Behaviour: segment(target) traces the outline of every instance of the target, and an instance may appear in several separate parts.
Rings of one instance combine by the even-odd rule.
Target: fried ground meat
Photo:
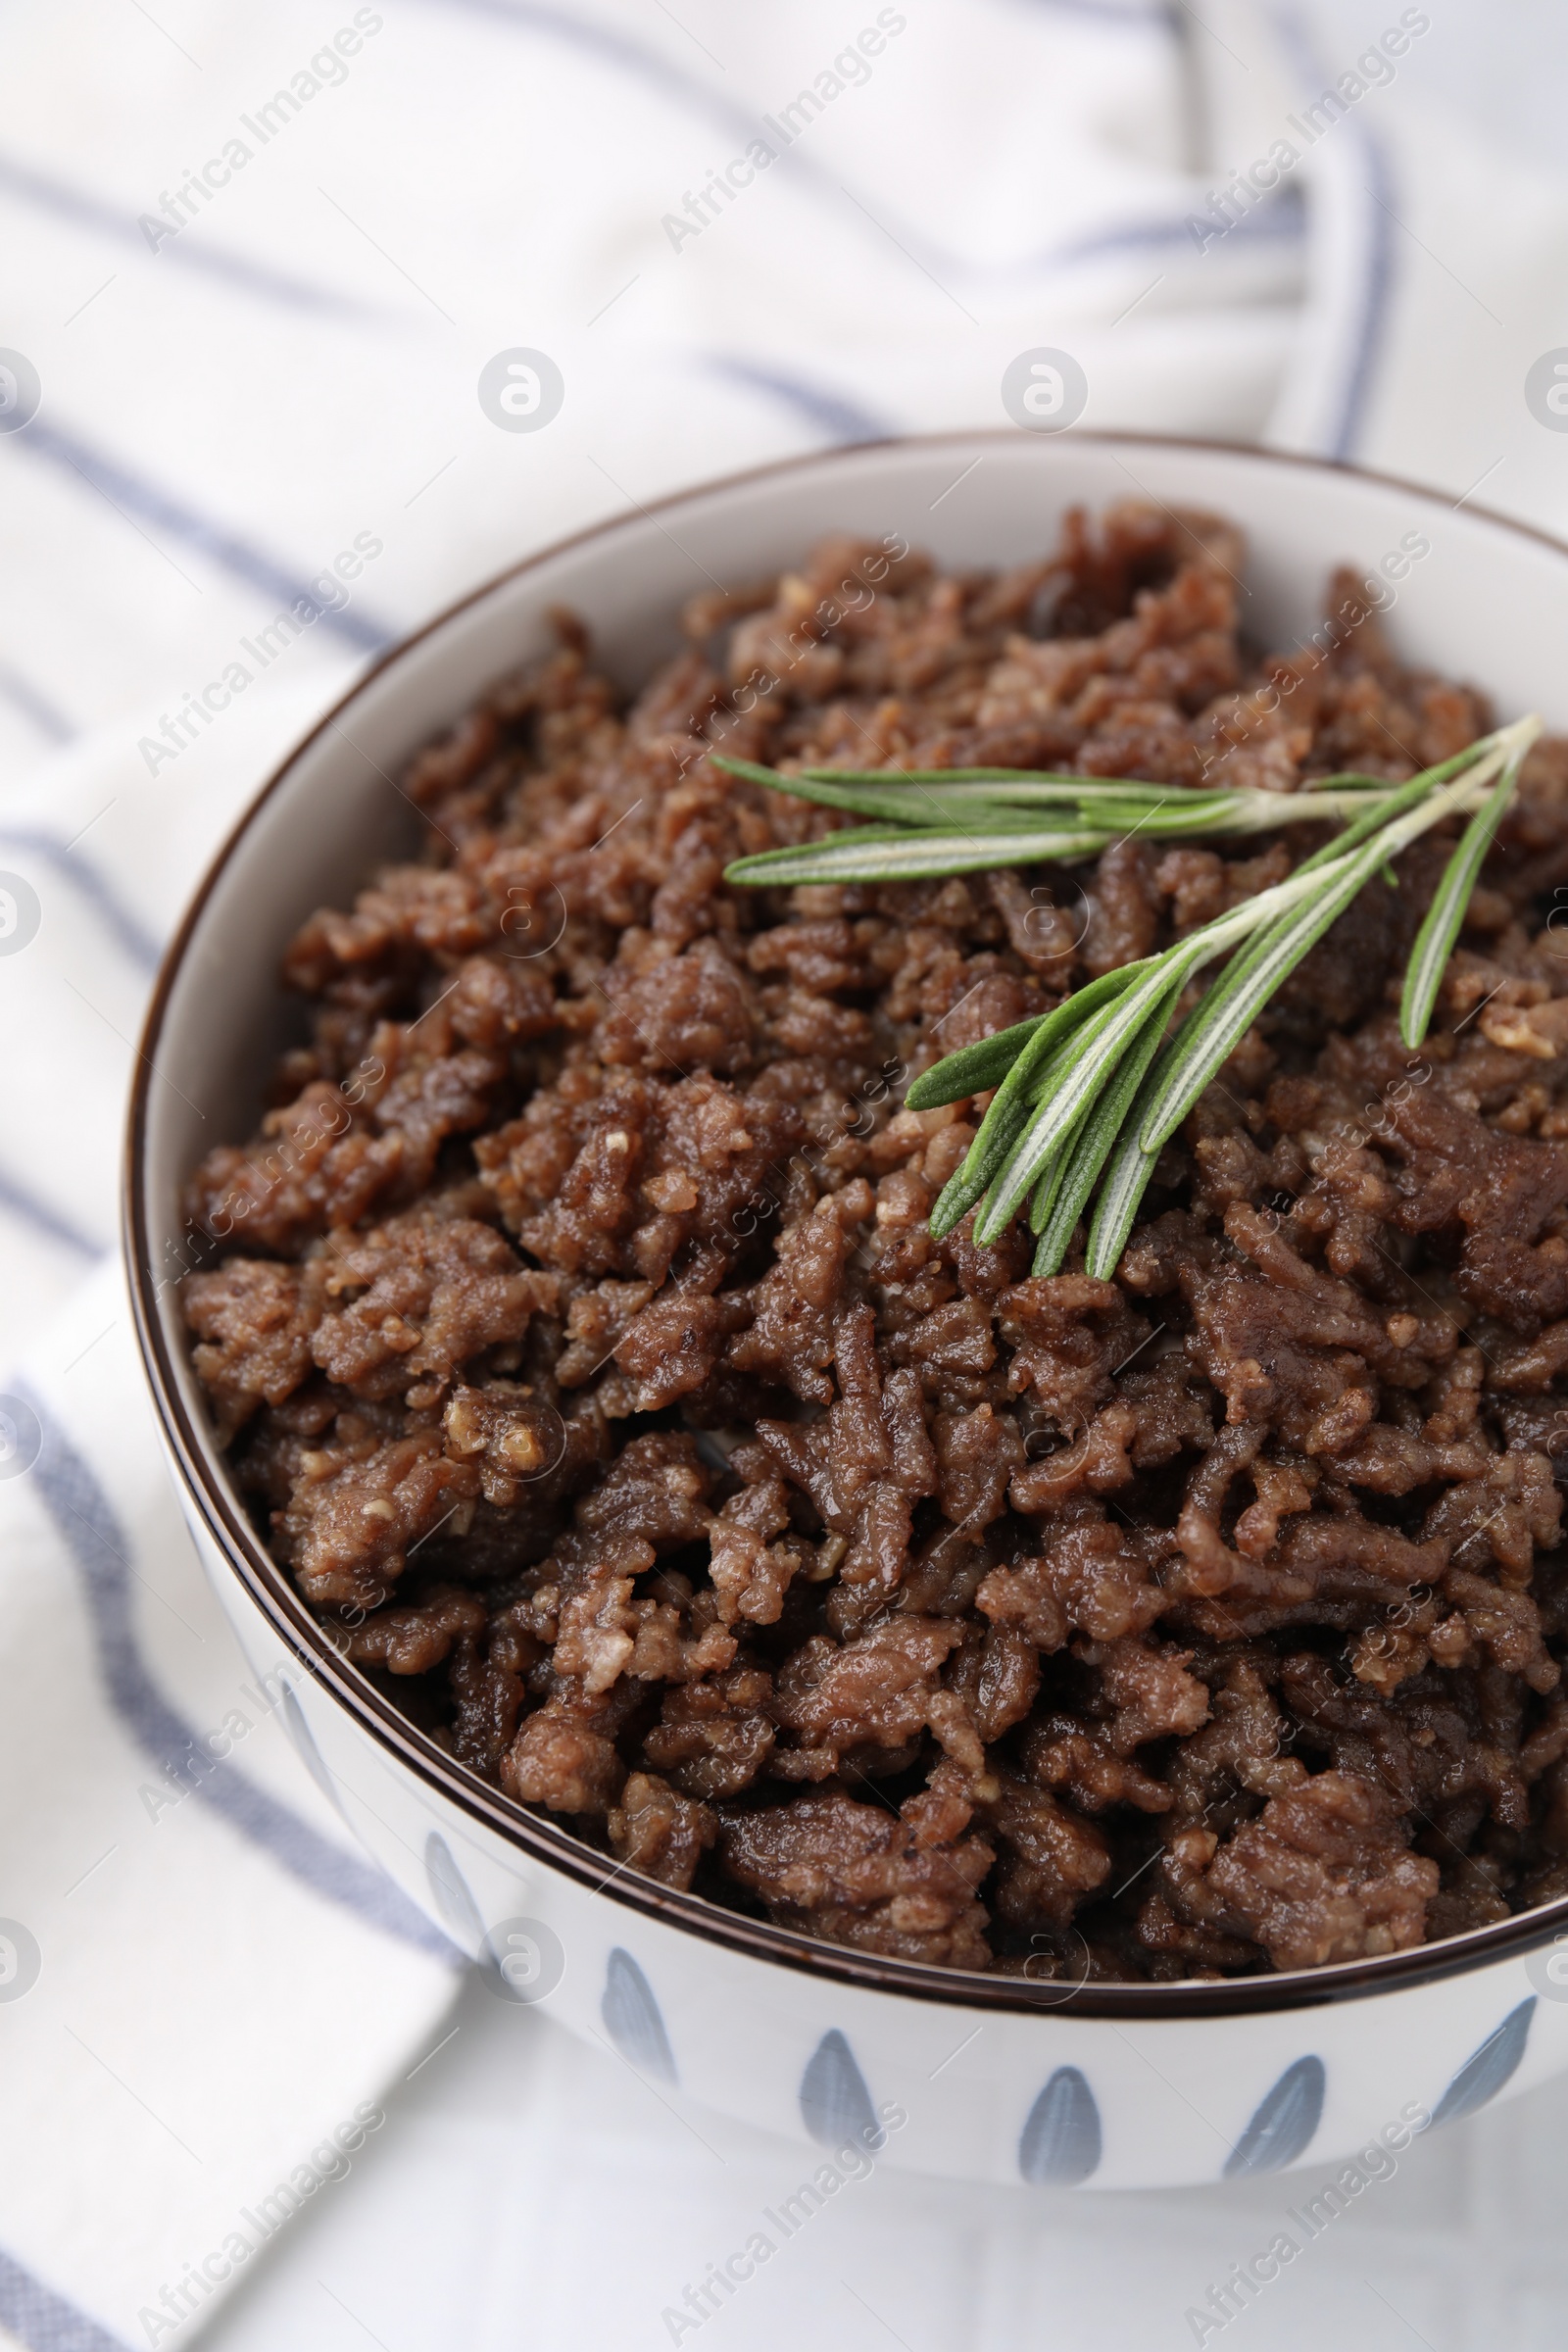
[[[414,760],[406,790],[430,820],[421,853],[303,925],[283,964],[304,1015],[251,1142],[215,1149],[189,1185],[202,1266],[182,1286],[196,1367],[257,1524],[348,1655],[457,1759],[630,1870],[824,1939],[948,1967],[1139,1982],[1296,1969],[1405,1949],[1568,1891],[1568,1576],[1557,1470],[1568,1457],[1568,956],[1550,915],[1568,872],[1568,744],[1540,743],[1475,898],[1421,1054],[1398,1043],[1397,982],[1452,835],[1425,838],[1365,891],[1281,992],[1164,1152],[1115,1280],[1031,1275],[1028,1235],[931,1237],[928,1216],[986,1106],[901,1107],[911,1076],[1277,882],[1324,835],[1294,828],[1239,854],[1126,839],[1093,864],[906,885],[746,893],[721,880],[733,858],[830,831],[830,812],[734,780],[708,756],[890,768],[1001,763],[1289,792],[1337,769],[1403,779],[1492,724],[1477,693],[1400,663],[1348,575],[1306,648],[1269,657],[1238,630],[1239,538],[1220,520],[1125,506],[1014,573],[942,575],[917,555],[833,541],[776,583],[694,600],[683,652],[629,706],[591,667],[581,627]]]

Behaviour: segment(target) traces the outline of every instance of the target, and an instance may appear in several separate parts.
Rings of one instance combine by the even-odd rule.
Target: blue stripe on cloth
[[[527,0],[431,0],[439,8],[456,7],[511,25],[515,30],[543,32],[657,86],[669,95],[704,112],[745,140],[759,136],[759,117],[732,103],[645,45],[564,10]]]
[[[219,566],[291,605],[303,598],[318,604],[308,583],[283,569],[260,549],[73,434],[35,416],[25,428],[11,437],[11,446],[72,471],[131,516],[155,524]],[[371,654],[386,650],[400,632],[363,610],[327,608],[319,611],[318,623]]]
[[[446,10],[458,9],[508,24],[517,31],[543,33],[619,70],[720,123],[743,145],[761,135],[762,116],[745,111],[644,45],[535,0],[427,0],[427,4]],[[1178,244],[1189,236],[1184,220],[1132,224],[1004,264],[988,265],[934,244],[908,223],[898,220],[897,239],[916,262],[981,283],[1009,283],[1019,276],[1115,251]],[[792,142],[777,159],[807,175],[836,206],[849,191],[829,172],[820,172]],[[1248,226],[1251,235],[1297,237],[1301,233],[1298,215],[1289,219],[1290,207],[1262,207]],[[1083,0],[1086,12],[1117,22],[1166,24],[1165,12],[1092,8]],[[884,203],[879,201],[868,212],[852,201],[852,210],[873,234],[892,235]]]
[[[9,1213],[60,1244],[92,1260],[106,1254],[106,1246],[94,1241],[57,1210],[4,1172],[0,1170],[0,1212]]]
[[[0,819],[0,850],[11,847],[42,859],[73,886],[96,908],[127,956],[148,971],[156,970],[161,955],[161,944],[81,853],[37,828],[9,826]]]
[[[122,2339],[107,2331],[36,2278],[13,2257],[0,2248],[0,2325],[31,2352],[126,2352]]]
[[[42,1450],[32,1470],[46,1506],[81,1576],[89,1606],[100,1670],[114,1709],[132,1739],[159,1767],[189,1768],[193,1753],[203,1756],[202,1773],[187,1785],[197,1796],[313,1891],[337,1903],[385,1933],[455,1965],[465,1958],[381,1871],[341,1849],[242,1774],[229,1758],[215,1759],[158,1690],[138,1647],[131,1604],[129,1544],[98,1481],[36,1396],[21,1389],[44,1431]]]
[[[330,312],[349,317],[392,317],[391,313],[377,313],[351,299],[271,270],[245,258],[185,241],[181,232],[161,243],[157,255],[227,281],[242,290],[299,308]],[[0,189],[96,233],[133,243],[148,260],[155,258],[135,218],[0,154]]]
[[[1360,121],[1344,113],[1330,126],[1359,151],[1372,184],[1364,186],[1360,279],[1356,309],[1339,362],[1339,386],[1326,409],[1331,420],[1322,434],[1319,455],[1343,462],[1351,457],[1359,439],[1383,340],[1393,265],[1388,172],[1381,144]],[[1268,12],[1283,45],[1308,84],[1320,77],[1329,84],[1333,77],[1324,74],[1311,29],[1289,0],[1276,0]]]
[[[72,722],[45,694],[29,680],[7,664],[0,662],[0,695],[25,715],[37,731],[56,743],[71,741],[77,731]]]
[[[1044,251],[1033,258],[1034,266],[1062,267],[1119,252],[1153,251],[1167,247],[1193,244],[1187,217],[1181,220],[1128,224],[1095,232],[1072,243]],[[1298,243],[1306,235],[1305,205],[1300,190],[1288,183],[1279,193],[1246,214],[1226,232],[1225,249],[1235,251],[1250,243]]]
[[[439,9],[458,9],[508,24],[516,31],[542,33],[616,69],[720,124],[743,147],[764,135],[761,112],[741,108],[642,42],[537,0],[426,0]],[[819,194],[840,201],[845,192],[831,172],[822,172],[792,143],[776,159],[814,183]],[[965,267],[960,257],[943,254],[900,221],[899,241],[920,249],[950,270]]]
[[[1360,314],[1344,383],[1339,416],[1329,431],[1327,454],[1338,461],[1351,460],[1359,444],[1377,364],[1381,356],[1388,322],[1389,295],[1393,275],[1392,212],[1388,207],[1393,184],[1382,144],[1369,133],[1360,133],[1371,177],[1368,246]]]
[[[706,359],[707,371],[778,399],[829,435],[835,444],[850,444],[887,438],[897,429],[890,421],[882,419],[836,392],[794,375],[730,355],[714,354]]]

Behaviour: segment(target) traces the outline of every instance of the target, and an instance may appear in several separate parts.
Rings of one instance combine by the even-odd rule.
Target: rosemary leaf
[[[1096,1014],[1063,1050],[1060,1064],[1052,1070],[1052,1084],[1014,1148],[1011,1158],[994,1182],[973,1231],[977,1246],[995,1241],[1034,1186],[1052,1152],[1062,1145],[1152,1013],[1185,980],[1190,965],[1172,965],[1160,956],[1150,960],[1136,985],[1119,1000]]]
[[[940,1239],[985,1197],[1000,1170],[1005,1165],[1028,1119],[1037,1083],[1063,1050],[1069,1049],[1075,1034],[1095,1024],[1106,1003],[1123,993],[1142,964],[1107,974],[1032,1023],[1015,1025],[1030,1031],[1002,1079],[963,1163],[946,1185],[931,1212],[930,1231]],[[971,1050],[965,1049],[926,1074],[927,1079],[965,1059]],[[913,1101],[917,1088],[910,1087],[905,1102],[916,1108],[931,1106],[929,1098]],[[957,1099],[944,1092],[942,1101]]]
[[[897,780],[910,784],[944,786],[954,782],[961,785],[1059,788],[1076,795],[1082,790],[1117,796],[1156,796],[1171,788],[1144,779],[1087,776],[1064,771],[1028,770],[998,765],[914,770],[897,769],[855,769],[824,765],[808,765],[800,772],[816,780],[851,783]],[[790,788],[791,778],[715,755],[716,764]]]
[[[950,1054],[912,1081],[904,1098],[905,1107],[921,1112],[1000,1086],[1013,1060],[1047,1015],[1037,1015]]]
[[[973,1164],[976,1178],[985,1176],[974,1226],[976,1243],[985,1243],[1005,1227],[1026,1191],[1038,1191],[1064,1157],[1089,1104],[1082,1104],[1073,1119],[1028,1158],[1022,1157],[1020,1140],[1040,1117],[1042,1105],[1054,1099],[1064,1078],[1086,1054],[1093,1055],[1095,1043],[1116,1007],[1104,1004],[1077,1033],[1062,1040],[1042,1063],[1034,1064],[1032,1081],[1026,1089],[999,1096],[1000,1117],[996,1132],[1007,1136],[1006,1150],[999,1153],[983,1127],[961,1175]],[[996,1190],[1004,1177],[1012,1187],[1009,1202],[999,1207]]]
[[[809,765],[794,774],[785,774],[716,757],[716,763],[784,792],[795,792],[802,780],[816,788],[901,790],[911,799],[929,792],[951,796],[958,802],[995,800],[1008,806],[1072,806],[1095,809],[1132,806],[1141,808],[1171,800],[1198,807],[1267,799],[1284,807],[1282,796],[1257,794],[1244,787],[1189,788],[1145,780],[1084,775],[1065,772],[996,769],[906,770],[852,770]]]
[[[1140,1132],[1147,1116],[1148,1082],[1129,1112],[1106,1168],[1098,1199],[1086,1248],[1085,1271],[1096,1279],[1108,1280],[1118,1264],[1159,1155],[1143,1148]]]
[[[1083,858],[1101,852],[1111,837],[1102,829],[1053,832],[1031,827],[993,831],[978,822],[963,831],[871,827],[847,829],[820,841],[758,854],[734,861],[725,872],[726,882],[754,887],[856,883],[876,884]]]
[[[1060,792],[1028,787],[1027,799],[1017,798],[1017,788],[978,784],[943,789],[889,773],[837,777],[807,770],[786,775],[753,763],[723,758],[715,762],[731,773],[795,798],[877,819],[909,825],[957,827],[977,817],[1009,823],[1014,829],[1033,822],[1060,823],[1062,809],[1078,809],[1082,797],[1068,781]],[[1038,821],[1024,812],[1037,799],[1042,805]]]
[[[1132,964],[1115,968],[1063,1000],[1047,1014],[1038,1015],[946,1055],[914,1080],[905,1095],[905,1106],[917,1111],[938,1107],[1004,1084],[1022,1049],[1051,1024],[1029,1065],[1019,1075],[1020,1086],[1046,1052],[1108,998],[1120,994],[1146,966],[1147,958]]]
[[[1075,787],[1086,784],[1103,789],[1135,792],[1156,790],[1148,780],[1081,777],[1064,771],[1028,770],[999,765],[923,769],[854,769],[814,763],[800,771],[822,780],[853,782],[898,778],[912,784],[1021,784]],[[738,764],[715,755],[717,764],[731,766]],[[789,779],[779,778],[786,788]]]
[[[1145,1149],[1155,1153],[1174,1132],[1278,989],[1354,899],[1383,858],[1381,839],[1351,855],[1307,902],[1276,917],[1228,967],[1171,1041],[1155,1082],[1141,1135]]]
[[[1470,754],[1463,754],[1453,762],[1446,763],[1443,771],[1432,769],[1417,775],[1402,786],[1387,788],[1384,796],[1354,816],[1340,834],[1304,858],[1295,870],[1298,873],[1315,870],[1344,857],[1380,828],[1427,798],[1435,783],[1470,761]]]
[[[1416,938],[1407,966],[1400,1008],[1400,1037],[1407,1049],[1416,1050],[1426,1037],[1442,981],[1483,863],[1513,794],[1524,754],[1522,747],[1509,760],[1492,794],[1474,816],[1454,851]]]
[[[1059,1050],[1128,990],[1147,967],[1145,960],[1107,973],[1066,999],[1042,1019],[1004,1076],[981,1123],[968,1158],[976,1163],[988,1154],[991,1137],[1004,1122],[1012,1127],[1013,1106],[1038,1098],[1039,1083]],[[935,1078],[944,1066],[940,1063],[927,1077]],[[923,1108],[926,1098],[914,1106]]]
[[[1163,1038],[1165,1026],[1185,979],[1179,978],[1151,1011],[1144,1033],[1122,1059],[1113,1078],[1079,1128],[1055,1187],[1049,1220],[1031,1215],[1031,1226],[1040,1239],[1032,1269],[1037,1276],[1057,1273],[1094,1186],[1123,1127],[1128,1109]]]
[[[959,1223],[964,1215],[984,1198],[994,1179],[1007,1159],[1028,1117],[1028,1102],[1019,1096],[1008,1101],[986,1136],[977,1137],[963,1162],[944,1188],[932,1209],[928,1228],[938,1240]]]
[[[1028,1221],[1031,1232],[1038,1236],[1051,1220],[1054,1203],[1067,1170],[1073,1139],[1069,1139],[1069,1144],[1054,1155],[1039,1179],[1030,1205]],[[1037,1265],[1031,1270],[1040,1271]]]

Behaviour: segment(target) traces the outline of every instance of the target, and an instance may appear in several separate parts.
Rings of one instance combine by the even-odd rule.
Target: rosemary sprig
[[[1249,789],[1192,790],[1134,780],[993,768],[903,773],[808,768],[790,774],[717,755],[714,764],[755,784],[873,820],[817,841],[758,854],[731,863],[725,879],[749,887],[892,882],[1041,862],[1074,862],[1096,857],[1116,839],[1136,832],[1161,838],[1247,834],[1291,824],[1349,818],[1390,790],[1385,780],[1349,775],[1329,778],[1307,791],[1288,796]]]
[[[1304,860],[1292,879],[1304,878],[1311,887],[1302,901],[1260,926],[1162,1050],[1124,1122],[1108,1163],[1086,1252],[1086,1271],[1105,1280],[1114,1271],[1159,1153],[1273,995],[1375,873],[1421,833],[1474,794],[1485,760],[1440,792],[1433,789],[1462,765],[1463,756],[1389,794],[1381,825],[1371,810],[1335,843]],[[1034,1272],[1055,1273],[1071,1240],[1070,1227],[1054,1250],[1037,1250]],[[1431,992],[1435,1001],[1441,964]]]
[[[1251,833],[1300,821],[1346,820],[1342,831],[1278,883],[1158,954],[1102,976],[1048,1012],[947,1055],[912,1084],[905,1102],[917,1111],[988,1092],[993,1095],[966,1157],[932,1208],[931,1231],[941,1236],[974,1209],[976,1242],[994,1242],[1022,1211],[1038,1239],[1034,1271],[1054,1273],[1097,1188],[1086,1255],[1088,1272],[1107,1278],[1118,1261],[1160,1152],[1271,998],[1368,882],[1425,831],[1456,813],[1470,816],[1411,953],[1401,1010],[1401,1036],[1411,1049],[1423,1040],[1470,895],[1542,721],[1533,715],[1488,736],[1402,785],[1348,773],[1290,797],[1245,790],[1194,792],[1143,782],[987,768],[905,774],[814,768],[792,775],[726,759],[718,763],[751,781],[873,820],[816,842],[737,860],[726,878],[749,885],[889,881],[1090,858],[1133,830],[1168,838]],[[1169,1036],[1176,1004],[1200,971],[1227,954],[1231,960]]]
[[[1152,1102],[1141,1129],[1147,1146],[1156,1152],[1171,1136],[1277,989],[1375,873],[1383,871],[1395,855],[1447,809],[1433,810],[1430,796],[1458,766],[1450,760],[1386,795],[1382,809],[1365,811],[1334,842],[1304,859],[1291,878],[1316,877],[1304,906],[1276,915],[1226,969],[1181,1031],[1181,1048],[1167,1056],[1152,1082]]]

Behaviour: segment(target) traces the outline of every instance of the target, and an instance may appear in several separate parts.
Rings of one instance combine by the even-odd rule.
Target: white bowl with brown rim
[[[345,1659],[260,1539],[219,1448],[190,1360],[172,1270],[182,1262],[181,1186],[213,1135],[254,1132],[265,1071],[291,1032],[276,968],[284,943],[315,906],[343,903],[377,862],[408,853],[417,820],[390,778],[499,677],[549,647],[552,607],[584,615],[601,664],[629,689],[678,647],[677,609],[704,578],[739,584],[787,567],[825,533],[906,539],[951,568],[1017,564],[1053,545],[1068,507],[1099,509],[1132,496],[1226,514],[1248,534],[1248,637],[1280,646],[1309,633],[1328,572],[1348,560],[1375,581],[1401,652],[1568,732],[1568,549],[1518,525],[1398,482],[1250,450],[1137,438],[969,433],[835,451],[690,492],[529,558],[384,657],[265,784],[201,885],[164,961],[142,1042],[129,1122],[125,1239],[141,1347],[186,1520],[254,1672],[285,1677],[294,1735],[357,1837],[399,1886],[514,1997],[539,2000],[571,2030],[608,2039],[662,2092],[833,2147],[875,2144],[897,2165],[980,2180],[1116,2188],[1197,2183],[1386,2146],[1568,2068],[1568,1901],[1378,1959],[1219,1982],[1095,1985],[952,1973],[815,1941],[638,1877],[459,1765]]]

